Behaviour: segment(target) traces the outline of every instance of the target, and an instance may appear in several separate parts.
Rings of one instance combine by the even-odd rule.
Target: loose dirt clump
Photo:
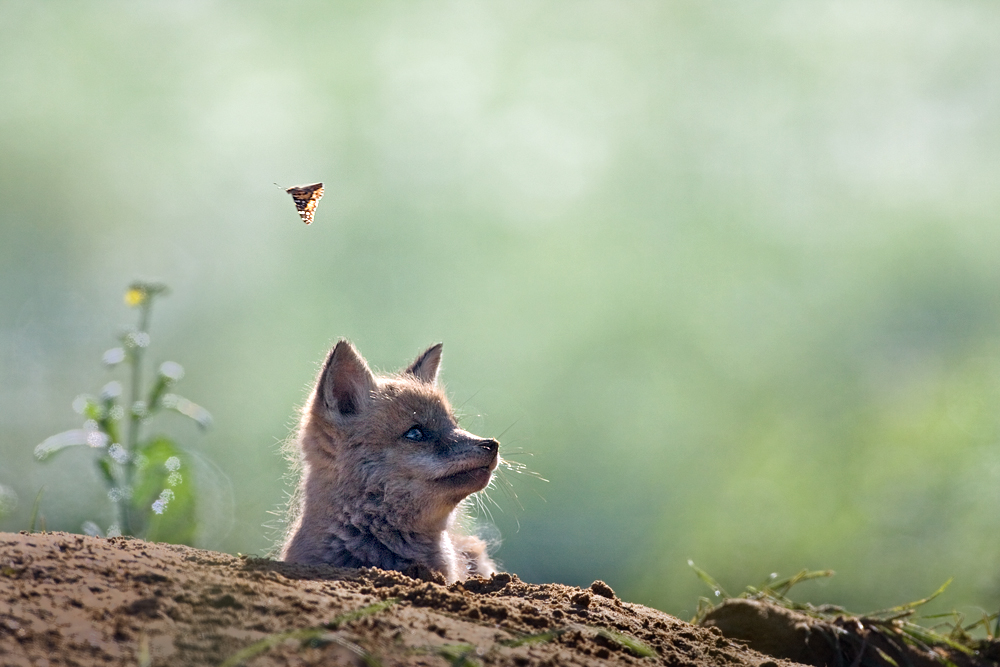
[[[695,627],[659,611],[620,600],[608,585],[597,580],[588,590],[555,584],[534,585],[505,573],[446,586],[429,573],[415,573],[424,579],[382,570],[303,566],[123,538],[104,539],[63,533],[40,534],[0,534],[0,665],[40,667],[44,665],[282,665],[340,664],[395,665],[567,665],[628,664],[753,667],[790,667],[793,663],[763,655],[724,637],[719,629]]]

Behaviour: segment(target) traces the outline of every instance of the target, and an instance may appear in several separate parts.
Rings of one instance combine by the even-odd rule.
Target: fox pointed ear
[[[424,352],[407,368],[405,372],[414,375],[417,379],[430,384],[436,384],[437,377],[442,355],[443,343],[439,343],[430,347]]]
[[[341,339],[331,351],[321,373],[316,393],[317,401],[330,412],[336,415],[349,416],[363,411],[371,400],[371,392],[376,388],[376,381],[366,362],[348,340]]]

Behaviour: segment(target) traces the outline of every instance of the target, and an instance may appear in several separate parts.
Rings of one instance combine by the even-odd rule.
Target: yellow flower
[[[124,298],[125,303],[130,307],[135,307],[140,305],[145,301],[147,296],[145,290],[140,289],[133,287],[126,291]]]

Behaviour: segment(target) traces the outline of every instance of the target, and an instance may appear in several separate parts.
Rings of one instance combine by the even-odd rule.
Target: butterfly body
[[[286,192],[291,195],[301,218],[307,226],[312,223],[319,199],[322,197],[324,191],[322,182],[308,185],[295,186],[287,188]]]

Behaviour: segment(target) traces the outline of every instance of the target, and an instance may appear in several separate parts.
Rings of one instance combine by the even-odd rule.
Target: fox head
[[[285,548],[286,559],[354,566],[369,565],[399,569],[415,561],[437,570],[448,569],[439,562],[449,554],[421,558],[421,543],[431,550],[451,548],[445,538],[457,506],[468,496],[487,487],[498,462],[498,441],[474,435],[460,428],[448,401],[436,382],[443,349],[441,344],[430,347],[405,369],[389,376],[375,376],[352,344],[343,339],[330,351],[302,416],[299,435],[303,468],[301,515]]]

